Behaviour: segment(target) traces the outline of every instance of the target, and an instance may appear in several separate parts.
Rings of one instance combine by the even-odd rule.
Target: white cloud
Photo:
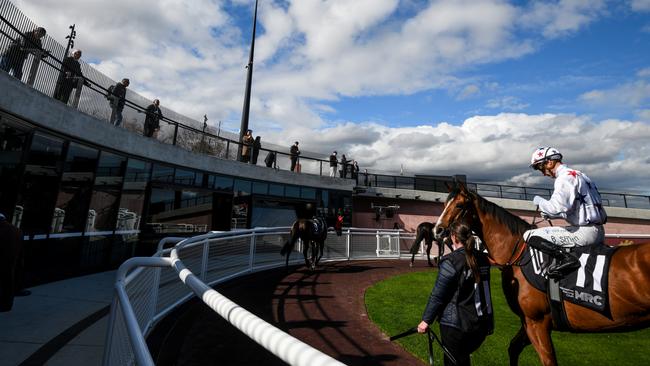
[[[552,184],[552,181],[539,175],[528,168],[528,160],[531,152],[538,146],[553,146],[561,150],[565,157],[565,162],[576,169],[581,169],[596,181],[601,188],[620,188],[648,191],[647,183],[650,179],[650,124],[618,120],[595,121],[584,116],[545,114],[535,115],[505,113],[491,116],[477,116],[466,119],[461,125],[444,124],[394,128],[369,122],[359,124],[347,123],[308,134],[299,131],[290,135],[301,140],[301,146],[321,151],[335,150],[359,161],[361,168],[367,168],[371,171],[399,171],[401,164],[408,171],[423,174],[468,174],[469,179],[524,185]]]
[[[548,38],[553,38],[567,35],[591,23],[605,12],[605,0],[559,0],[561,1],[543,2],[539,1],[533,2],[529,8],[523,11],[519,20],[520,24],[525,27],[534,28],[541,28],[541,33]]]
[[[640,109],[642,110],[637,110],[635,114],[637,115],[637,117],[646,122],[650,122],[650,109]]]
[[[579,97],[581,100],[590,104],[607,106],[624,107],[638,107],[649,102],[650,100],[650,82],[643,80],[638,80],[638,81],[622,84],[611,89],[599,90],[594,90],[584,93]]]
[[[493,98],[487,102],[486,107],[494,109],[498,109],[506,111],[517,111],[525,109],[530,105],[522,102],[517,97],[511,96],[505,96],[498,98]]]
[[[642,69],[637,72],[637,76],[641,78],[650,77],[650,67],[648,67],[643,69]]]
[[[630,3],[631,8],[636,11],[640,11],[642,12],[646,11],[650,11],[650,0],[631,0]]]

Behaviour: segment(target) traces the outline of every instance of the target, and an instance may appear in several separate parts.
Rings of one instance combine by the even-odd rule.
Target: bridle
[[[485,247],[487,250],[487,255],[491,262],[497,265],[502,266],[508,266],[517,265],[521,259],[525,251],[526,244],[520,236],[513,247],[512,252],[508,260],[505,264],[499,264],[490,253],[489,249],[486,245]],[[455,222],[460,220],[464,220],[469,212],[469,207],[474,208],[474,201],[476,198],[472,193],[468,192],[468,194],[463,194],[467,199],[467,201],[461,204],[458,204],[457,207],[462,210],[458,217],[451,221],[448,226],[451,227]],[[446,231],[450,231],[447,227]]]

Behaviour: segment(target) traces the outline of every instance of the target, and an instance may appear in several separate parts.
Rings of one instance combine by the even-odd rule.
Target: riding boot
[[[580,264],[578,259],[565,251],[562,247],[558,246],[547,240],[538,236],[529,237],[528,245],[556,259],[556,264],[548,267],[547,273],[550,278],[561,278],[565,275],[580,267]]]

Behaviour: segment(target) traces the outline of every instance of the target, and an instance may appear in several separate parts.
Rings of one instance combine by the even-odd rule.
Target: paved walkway
[[[15,298],[13,309],[9,312],[0,313],[0,366],[27,365],[101,365],[108,310],[112,296],[113,284],[115,280],[115,270],[61,281],[30,288],[31,296]]]

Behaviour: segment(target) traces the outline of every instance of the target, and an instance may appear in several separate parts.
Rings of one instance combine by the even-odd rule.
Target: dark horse
[[[289,238],[282,248],[280,254],[286,257],[286,267],[288,267],[289,256],[294,247],[297,240],[301,238],[303,245],[302,250],[306,266],[313,271],[323,255],[324,245],[327,235],[328,228],[334,226],[331,220],[326,220],[322,218],[315,218],[313,219],[297,219],[292,225]],[[341,229],[337,229],[336,232],[339,237],[342,233]]]
[[[450,189],[450,193],[434,230],[436,237],[443,236],[453,222],[457,220],[462,220],[468,215],[476,214],[477,219],[473,228],[482,238],[490,259],[502,269],[502,285],[509,307],[521,318],[521,328],[511,341],[508,351],[511,365],[517,365],[519,356],[525,346],[532,344],[538,354],[543,365],[556,365],[557,361],[551,337],[551,331],[557,328],[552,319],[550,305],[546,295],[529,284],[523,274],[519,262],[527,245],[523,239],[523,233],[532,227],[528,223],[501,207],[468,190],[464,185],[460,185]],[[615,274],[609,277],[609,297],[611,314],[610,318],[578,305],[566,302],[564,304],[570,326],[576,332],[617,332],[635,330],[650,326],[650,277],[650,243],[620,247],[611,258],[610,273]]]
[[[416,237],[409,251],[412,255],[410,265],[412,267],[414,263],[414,258],[418,251],[420,243],[424,240],[426,245],[426,249],[427,261],[429,266],[433,266],[430,256],[431,249],[435,240],[438,247],[438,256],[433,258],[436,263],[439,259],[444,253],[444,246],[443,244],[444,240],[439,240],[435,239],[433,231],[435,224],[428,222],[423,222],[418,225],[416,232]],[[448,241],[446,245],[449,245]]]

